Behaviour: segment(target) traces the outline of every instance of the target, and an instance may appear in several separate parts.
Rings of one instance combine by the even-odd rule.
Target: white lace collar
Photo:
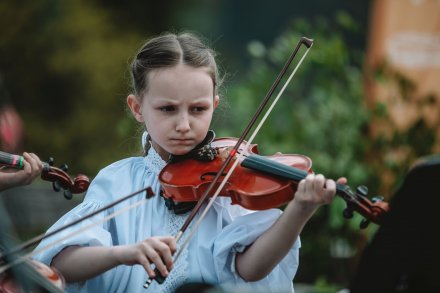
[[[144,160],[146,165],[148,169],[156,174],[159,174],[161,170],[165,167],[166,163],[155,150],[152,146],[150,148],[147,155]]]

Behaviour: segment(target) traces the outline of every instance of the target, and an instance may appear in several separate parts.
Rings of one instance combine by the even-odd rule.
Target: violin
[[[90,184],[90,179],[86,176],[82,174],[78,174],[73,180],[66,172],[68,170],[68,166],[65,163],[58,168],[53,166],[54,161],[51,157],[48,162],[42,162],[43,168],[41,175],[42,179],[53,183],[53,189],[58,192],[62,189],[64,190],[64,196],[67,200],[73,198],[73,194],[83,193],[87,190]],[[4,152],[0,151],[0,164],[6,166],[19,169],[23,169],[23,163],[24,159],[22,156],[11,154]]]
[[[308,174],[312,173],[312,160],[307,156],[296,154],[277,154],[267,157],[259,155],[257,144],[250,144],[246,150],[246,142],[242,142],[238,148],[237,153],[245,153],[242,160],[222,188],[218,196],[230,196],[232,204],[237,204],[252,210],[262,210],[279,207],[291,201],[297,189],[299,181],[305,178]],[[217,156],[211,161],[204,161],[196,159],[187,159],[167,164],[162,170],[159,175],[164,197],[169,198],[176,202],[198,201],[205,192],[207,187],[218,172],[223,162],[237,142],[238,138],[219,138],[212,141],[211,146],[216,150]],[[358,212],[366,219],[361,222],[361,228],[366,228],[370,221],[379,225],[388,210],[388,204],[384,202],[382,198],[377,197],[370,201],[366,196],[366,187],[360,187],[354,193],[348,185],[337,184],[336,191],[348,204],[343,214],[345,218],[352,218],[354,210]],[[216,189],[223,182],[222,174],[215,186]],[[181,176],[184,172],[186,176]]]
[[[66,283],[64,277],[54,268],[33,260],[28,260],[27,263],[21,265],[20,271],[14,274],[10,270],[0,275],[0,293],[9,293],[32,292],[34,293],[39,292],[65,292]],[[20,276],[20,279],[17,277]]]

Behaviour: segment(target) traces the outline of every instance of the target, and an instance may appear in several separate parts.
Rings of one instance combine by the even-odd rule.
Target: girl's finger
[[[154,271],[151,267],[151,265],[147,258],[144,258],[139,261],[139,262],[144,268],[150,278],[154,278],[156,277]]]
[[[337,178],[337,183],[340,184],[346,185],[348,181],[347,178],[343,177],[342,177],[338,179]]]
[[[313,182],[312,181],[313,187],[314,194],[319,194],[321,193],[323,188],[324,188],[326,178],[321,174],[317,174],[319,175],[316,175]]]
[[[162,260],[165,264],[168,270],[171,270],[173,266],[173,259],[170,248],[165,244],[161,245],[163,246],[158,246],[156,249],[156,250],[159,254],[160,255]]]
[[[171,236],[162,236],[164,237],[159,237],[160,241],[164,242],[169,248],[172,254],[174,254],[177,249],[176,242],[175,238]]]
[[[315,174],[308,174],[306,178],[305,179],[305,187],[304,192],[309,193],[313,191],[313,183],[315,178]]]
[[[151,262],[155,264],[156,267],[164,278],[168,276],[168,272],[167,268],[162,259],[161,255],[158,254],[155,250],[151,248],[151,249],[148,250],[147,256]]]

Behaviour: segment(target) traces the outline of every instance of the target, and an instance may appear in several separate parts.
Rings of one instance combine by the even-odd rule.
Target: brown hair
[[[135,95],[141,97],[144,93],[148,91],[148,75],[152,70],[157,69],[175,66],[179,64],[185,64],[196,68],[203,67],[207,68],[210,75],[213,81],[214,89],[216,95],[221,82],[219,79],[219,71],[215,59],[215,52],[203,43],[200,38],[191,33],[186,32],[179,34],[167,33],[151,39],[143,45],[135,57],[131,64],[132,87]]]

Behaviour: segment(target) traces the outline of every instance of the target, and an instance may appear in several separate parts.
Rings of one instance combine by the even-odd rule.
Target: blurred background
[[[388,202],[407,172],[418,158],[440,152],[440,86],[438,82],[440,75],[440,2],[436,0],[345,0],[273,1],[193,0],[184,1],[44,0],[23,1],[1,0],[0,5],[0,138],[2,151],[19,154],[24,151],[35,152],[43,161],[53,156],[56,166],[67,162],[71,176],[81,173],[93,178],[101,168],[119,159],[140,154],[140,129],[126,109],[125,100],[131,89],[128,68],[131,58],[146,39],[166,31],[193,31],[202,36],[217,53],[225,81],[221,90],[221,105],[215,116],[213,127],[218,136],[238,137],[264,96],[301,36],[314,39],[314,44],[299,70],[256,139],[261,154],[268,155],[278,152],[303,154],[312,158],[314,170],[332,178],[347,177],[351,186],[368,185],[370,196],[382,195]],[[345,202],[337,198],[332,205],[322,208],[313,218],[303,232],[300,267],[293,283],[304,284],[314,292],[334,292],[348,285],[363,249],[377,229],[374,224],[363,230],[359,229],[360,215],[348,221],[342,217]],[[83,194],[69,201],[51,189],[50,183],[38,180],[31,185],[6,191],[2,197],[14,225],[17,239],[25,240],[46,230],[58,217],[81,201]]]

